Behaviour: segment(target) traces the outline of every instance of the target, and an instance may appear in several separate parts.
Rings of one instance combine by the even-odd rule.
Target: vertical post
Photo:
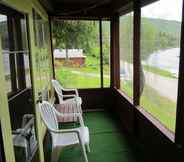
[[[17,62],[17,71],[18,83],[18,87],[19,89],[23,89],[26,88],[26,79],[25,72],[24,57],[24,53],[22,52],[20,53],[15,53],[16,57],[15,55]],[[21,19],[22,18],[18,17],[14,19],[15,21],[14,20],[15,28],[15,36],[16,48],[14,48],[18,51],[22,51],[23,49],[22,38],[21,23]]]
[[[5,159],[6,162],[15,162],[15,155],[14,153],[12,131],[10,118],[10,114],[9,110],[8,101],[6,90],[6,85],[3,63],[2,46],[1,46],[0,47],[0,87],[1,91],[0,94],[0,119],[2,134],[3,144]],[[1,45],[1,40],[2,37],[0,35],[0,45]]]
[[[9,54],[10,70],[11,80],[11,84],[12,90],[13,92],[17,91],[17,80],[16,75],[15,60],[15,56],[13,54]],[[13,20],[11,16],[8,16],[8,32],[9,36],[8,34],[9,42],[9,50],[12,51],[15,49],[13,30]]]
[[[140,37],[141,19],[141,15],[140,0],[134,0],[134,15],[133,32],[133,36],[134,34],[133,41],[133,68],[134,72],[133,77],[133,98],[134,104],[135,106],[140,104],[140,77],[141,71],[140,54]]]
[[[103,51],[102,36],[102,20],[100,17],[99,24],[99,35],[100,49],[100,71],[101,83],[101,87],[102,89],[104,85],[103,82]]]
[[[181,32],[180,49],[180,57],[179,70],[178,87],[177,107],[176,122],[175,139],[175,140],[178,145],[184,146],[184,113],[184,3],[183,1],[182,16]]]
[[[50,43],[51,49],[51,53],[52,57],[51,55],[52,63],[53,77],[54,79],[55,77],[55,73],[54,60],[53,47],[53,45],[52,36],[53,38],[52,33],[52,26],[51,17],[49,17],[49,29],[50,37],[50,41],[51,45]]]
[[[119,89],[120,87],[120,64],[119,47],[119,16],[120,15],[116,14],[111,17],[111,39],[110,43],[111,47],[110,46],[111,50],[111,60],[110,58],[111,62],[111,88],[115,88]]]

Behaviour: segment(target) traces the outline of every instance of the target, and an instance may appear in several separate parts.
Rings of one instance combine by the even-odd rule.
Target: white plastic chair
[[[81,106],[82,102],[81,96],[80,98],[77,90],[78,89],[66,89],[62,87],[60,83],[56,80],[52,80],[52,85],[54,88],[58,96],[59,100],[59,105],[56,106],[58,110],[59,111],[63,113],[67,112],[68,113],[81,113],[82,115],[82,110]],[[63,118],[63,120],[58,120],[61,122],[71,122],[76,121],[76,118]],[[73,92],[73,94],[68,95],[64,95],[63,92]]]
[[[52,140],[52,162],[57,162],[60,152],[63,147],[69,146],[77,144],[80,144],[83,154],[85,161],[85,162],[89,162],[88,161],[86,150],[87,147],[87,151],[90,152],[89,143],[90,139],[89,138],[89,132],[88,127],[84,126],[83,118],[82,117],[80,113],[70,114],[62,114],[57,111],[51,104],[46,101],[41,102],[43,103],[39,103],[39,106],[41,117],[44,123],[48,129],[51,134]],[[76,116],[78,119],[80,123],[80,127],[71,129],[59,129],[58,126],[57,116],[56,115],[65,117],[68,116]]]
[[[77,101],[80,105],[82,104],[82,100],[80,96],[79,98],[78,90],[76,89],[67,89],[62,87],[60,83],[56,80],[52,79],[52,85],[54,88],[57,94],[59,99],[59,103],[68,102],[75,100],[77,100]],[[66,95],[63,94],[63,92],[74,92],[74,94]],[[65,101],[64,99],[65,97]],[[67,99],[68,98],[70,99]]]

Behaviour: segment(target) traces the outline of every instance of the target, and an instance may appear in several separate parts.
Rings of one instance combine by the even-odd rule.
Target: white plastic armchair
[[[76,89],[67,89],[62,87],[60,83],[56,80],[52,79],[52,85],[54,88],[58,96],[60,104],[61,103],[65,102],[64,101],[68,102],[66,101],[74,100],[74,99],[81,104],[82,104],[82,100],[80,96],[79,98],[78,90]],[[63,92],[73,92],[73,94],[67,95],[63,94]],[[64,100],[65,99],[67,100]]]
[[[52,140],[52,162],[57,162],[61,149],[64,147],[73,145],[78,144],[81,146],[83,155],[85,160],[85,162],[88,162],[86,147],[88,152],[90,151],[89,144],[89,132],[88,127],[84,126],[83,118],[82,117],[80,113],[70,114],[62,114],[57,111],[51,104],[46,101],[41,102],[43,103],[39,103],[39,106],[41,117],[44,123],[48,129],[51,134]],[[58,126],[57,115],[65,117],[68,116],[75,116],[78,118],[80,125],[80,127],[71,129],[59,129]]]
[[[60,83],[56,80],[52,80],[52,85],[54,88],[58,96],[59,100],[59,104],[56,106],[57,110],[61,112],[62,113],[81,113],[82,115],[82,107],[81,109],[82,100],[78,93],[77,89],[66,89],[62,87]],[[76,117],[73,118],[67,117],[63,118],[59,118],[59,122],[71,122],[76,121]],[[73,92],[73,94],[68,95],[64,95],[63,92]]]

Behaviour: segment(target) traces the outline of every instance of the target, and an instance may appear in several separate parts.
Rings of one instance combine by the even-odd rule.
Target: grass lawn
[[[144,108],[146,110],[150,113],[155,117],[161,121],[165,126],[174,132],[175,131],[176,113],[176,103],[165,97],[160,95],[158,92],[148,86],[145,86],[144,91],[141,98],[141,104]]]
[[[157,67],[148,66],[144,65],[143,67],[145,71],[151,72],[155,74],[157,74],[164,77],[175,78],[176,78],[171,72],[157,68]]]
[[[69,69],[65,67],[66,68],[57,69],[55,70],[56,74],[56,78],[61,82],[64,87],[71,88],[100,88],[101,84],[100,79],[100,73],[99,71],[99,76],[84,76],[80,74],[78,74],[72,73],[71,68],[69,68]],[[110,78],[108,78],[104,77],[104,87],[109,87],[110,83]],[[75,67],[74,71],[78,71]]]
[[[60,65],[58,67],[58,62],[55,70],[56,74],[56,78],[61,82],[64,87],[71,88],[99,88],[101,87],[100,74],[100,63],[98,59],[93,57],[89,57],[89,55],[86,59],[85,66],[79,67],[64,66]],[[110,85],[110,78],[109,72],[110,74],[110,70],[108,65],[104,65],[103,67],[103,71],[106,76],[106,77],[104,77],[104,87],[109,87]],[[108,75],[109,75],[109,77],[107,77]],[[79,73],[74,73],[77,72]],[[56,64],[56,61],[55,62]]]
[[[86,66],[82,67],[69,67],[63,66],[55,68],[56,76],[57,79],[61,82],[64,87],[71,88],[100,88],[100,69],[99,65],[95,65],[95,63],[98,63],[96,59],[91,58],[86,60]],[[150,87],[146,85],[145,84],[143,95],[142,93],[141,102],[141,106],[143,106],[146,111],[147,111],[155,117],[168,128],[173,131],[175,130],[176,110],[176,103],[163,96],[162,96],[156,91]],[[127,95],[131,97],[133,96],[132,83],[126,81],[122,81],[121,86],[122,84],[122,89]],[[171,77],[170,73],[163,72],[165,71],[148,67],[149,71],[151,68],[151,72],[156,73],[163,76]],[[110,78],[108,77],[104,77],[104,87],[109,87],[110,83]],[[109,68],[110,67],[106,66],[104,68],[104,72],[106,75],[109,74]],[[90,75],[88,74],[96,74],[94,75]],[[78,73],[73,73],[75,72],[80,72]]]
[[[143,93],[140,100],[141,106],[143,106],[145,110],[151,114],[156,118],[160,120],[159,121],[172,131],[174,132],[175,131],[176,113],[176,103],[163,96],[160,95],[157,91],[150,87],[146,85],[145,85]],[[131,82],[123,82],[122,80],[122,83],[123,87],[121,88],[128,96],[132,97],[133,95],[133,89]]]

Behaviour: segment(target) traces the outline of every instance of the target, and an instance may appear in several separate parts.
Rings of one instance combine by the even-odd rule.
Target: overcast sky
[[[146,17],[157,18],[165,19],[169,20],[173,20],[180,21],[181,23],[182,11],[182,0],[160,0],[160,1],[153,3],[145,7],[141,10],[142,14],[142,16]]]
[[[7,19],[7,17],[3,15],[0,14],[0,22],[8,20]]]

